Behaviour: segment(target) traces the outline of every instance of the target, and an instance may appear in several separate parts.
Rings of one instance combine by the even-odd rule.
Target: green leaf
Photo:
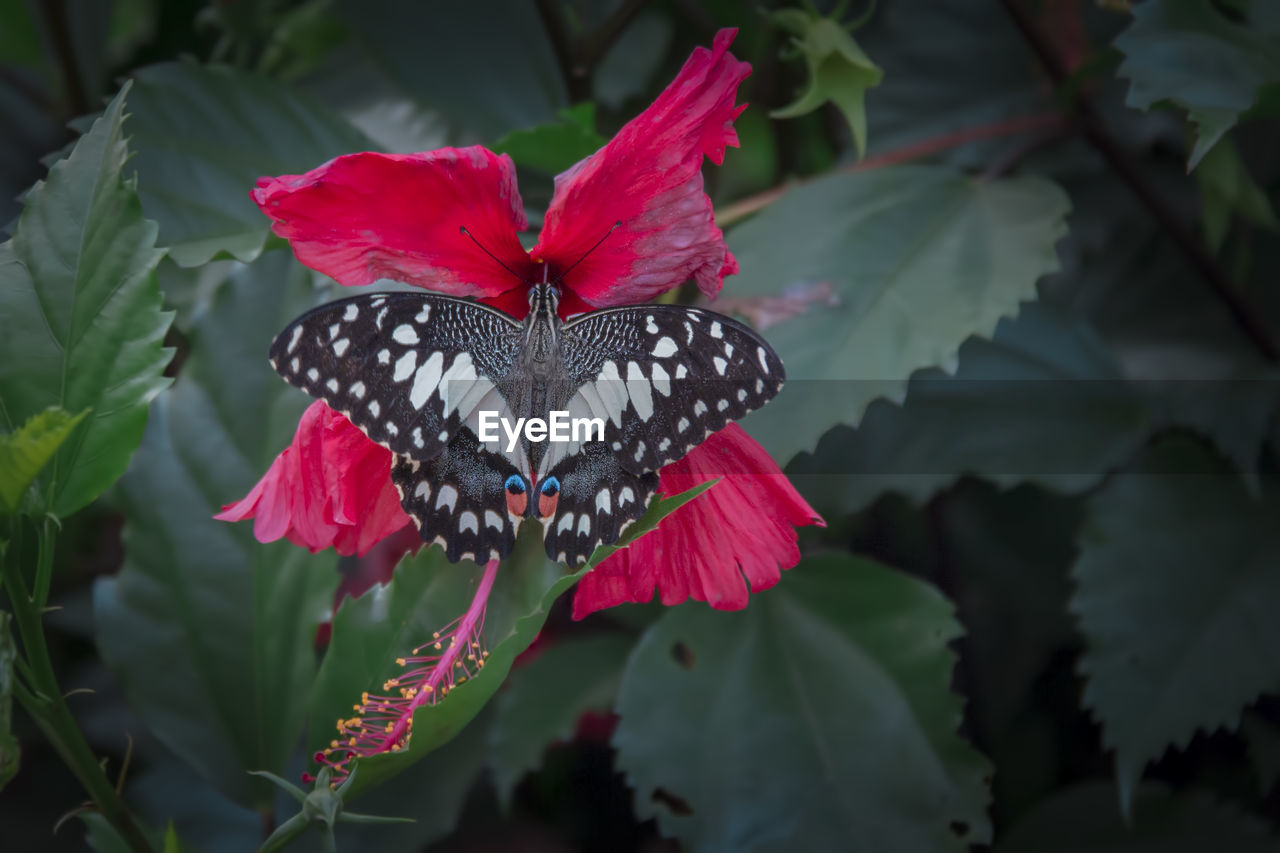
[[[400,563],[389,586],[373,588],[358,600],[344,602],[333,619],[332,638],[311,698],[309,742],[313,749],[325,746],[334,736],[338,718],[348,717],[363,691],[380,692],[385,681],[402,673],[395,660],[430,640],[432,635],[467,610],[484,568],[467,561],[449,565],[439,548],[431,547]],[[709,483],[670,498],[658,498],[615,546],[600,546],[585,567],[566,575],[563,565],[546,560],[540,530],[528,525],[511,558],[501,567],[488,601],[483,631],[490,654],[479,673],[452,689],[439,704],[421,706],[414,712],[413,733],[408,748],[359,759],[360,771],[351,791],[351,798],[399,773],[457,735],[485,705],[505,679],[516,656],[530,645],[540,630],[554,601],[603,559],[656,527],[660,520],[713,485]]]
[[[17,658],[17,652],[11,631],[11,614],[0,609],[0,792],[16,776],[20,765],[20,744],[13,732],[12,723],[12,707],[14,688],[14,669]],[[0,558],[3,558],[4,543],[0,542]]]
[[[611,710],[623,663],[633,644],[629,637],[617,634],[602,634],[564,640],[541,651],[535,658],[512,673],[505,689],[495,702],[493,722],[489,730],[489,750],[495,785],[504,809],[509,809],[512,791],[524,775],[540,766],[545,749],[551,742],[572,738],[579,717],[588,710]]]
[[[1012,827],[994,848],[995,853],[1095,853],[1099,851],[1147,851],[1163,853],[1202,853],[1211,849],[1242,853],[1274,853],[1276,847],[1264,823],[1232,806],[1217,803],[1203,793],[1174,794],[1158,784],[1144,784],[1137,790],[1132,820],[1124,821],[1114,805],[1114,791],[1107,782],[1089,782],[1069,787],[1039,805]]]
[[[509,133],[492,146],[493,151],[509,154],[518,166],[536,169],[551,174],[559,174],[605,145],[608,141],[595,131],[595,104],[586,102],[559,112],[562,121]]]
[[[882,399],[871,404],[858,428],[837,427],[823,437],[812,455],[800,454],[787,470],[805,484],[805,495],[822,511],[857,512],[888,491],[904,494],[918,504],[965,475],[977,475],[1006,487],[1029,481],[1058,492],[1076,493],[1096,486],[1108,471],[1127,461],[1146,439],[1155,420],[1139,387],[1126,381],[1109,350],[1088,325],[1048,306],[1025,302],[1017,318],[1000,320],[993,339],[970,338],[959,349],[959,365],[954,374],[932,368],[913,374],[902,406]]]
[[[1280,780],[1280,728],[1252,710],[1244,715],[1241,725],[1241,732],[1248,744],[1250,758],[1257,776],[1259,793],[1264,797],[1268,796]]]
[[[160,223],[160,244],[169,247],[170,256],[181,266],[198,266],[219,255],[250,262],[262,251],[270,223],[249,196],[259,177],[302,173],[342,154],[375,148],[363,134],[319,103],[270,78],[219,66],[203,66],[184,62],[155,65],[137,71],[130,100],[132,141],[137,154],[138,188],[146,214]]]
[[[13,434],[0,434],[0,508],[16,513],[23,494],[79,423],[88,413],[88,409],[74,416],[60,408],[52,407],[32,416]]]
[[[163,312],[153,270],[164,253],[155,248],[156,225],[144,219],[132,182],[122,175],[128,151],[122,133],[127,86],[108,106],[66,158],[53,165],[46,180],[35,185],[27,195],[13,239],[0,247],[0,312],[5,318],[6,333],[0,337],[0,428],[13,432],[20,423],[54,405],[70,412],[94,411],[38,476],[37,486],[44,503],[38,508],[65,517],[91,501],[121,476],[140,440],[147,420],[147,404],[168,382],[161,375],[173,352],[161,345],[172,316]]]
[[[1274,570],[1280,555],[1280,535],[1274,523],[1280,504],[1274,493],[1255,501],[1228,464],[1191,440],[1167,440],[1144,452],[1131,471],[1117,476],[1091,500],[1073,575],[1078,588],[1071,605],[1087,644],[1078,668],[1087,679],[1083,700],[1102,723],[1104,744],[1114,750],[1122,805],[1127,814],[1146,763],[1161,756],[1168,745],[1184,746],[1197,729],[1236,728],[1245,705],[1280,682],[1280,660],[1270,651],[1280,646],[1280,623],[1274,617],[1274,602],[1280,599],[1280,573]]]
[[[1214,252],[1221,250],[1234,216],[1252,224],[1271,231],[1280,230],[1280,222],[1265,193],[1254,181],[1248,172],[1234,143],[1229,137],[1214,147],[1204,157],[1194,175],[1201,194],[1202,206],[1202,222],[1207,243]]]
[[[962,633],[949,604],[933,587],[866,559],[837,555],[806,559],[744,611],[724,614],[697,605],[673,608],[643,635],[624,672],[616,707],[622,718],[614,738],[619,764],[634,789],[638,815],[656,817],[663,834],[674,835],[691,850],[838,850],[857,838],[859,846],[882,853],[958,850],[989,841],[987,762],[955,733],[961,719],[961,699],[949,691],[956,659],[946,645]]]
[[[829,101],[840,110],[850,127],[859,157],[865,153],[867,138],[866,92],[881,82],[884,73],[865,53],[845,28],[837,21],[808,14],[797,9],[785,9],[771,13],[770,20],[793,35],[789,45],[792,51],[805,61],[808,73],[808,86],[794,103],[770,112],[772,118],[792,118],[808,114]]]
[[[959,344],[971,335],[991,335],[1000,316],[1016,311],[1019,301],[1034,297],[1036,279],[1058,267],[1054,244],[1064,234],[1068,200],[1058,186],[1037,177],[982,182],[943,167],[907,167],[825,177],[792,191],[729,234],[728,241],[742,268],[732,285],[734,296],[772,297],[792,286],[828,288],[832,298],[820,310],[812,309],[767,328],[766,335],[784,361],[790,383],[778,401],[747,419],[748,428],[781,463],[809,448],[835,423],[856,423],[871,400],[880,396],[901,400],[910,373],[925,366],[953,364]]]
[[[1243,0],[1240,9],[1246,20],[1238,23],[1208,0],[1153,0],[1133,6],[1133,23],[1115,39],[1114,46],[1126,56],[1116,73],[1131,82],[1127,103],[1142,110],[1166,99],[1185,109],[1197,129],[1197,138],[1188,160],[1188,170],[1194,169],[1206,154],[1261,97],[1263,88],[1280,84],[1280,18],[1265,8],[1272,0]]]
[[[468,3],[436,4],[429,8],[396,0],[338,0],[334,9],[365,54],[416,103],[445,118],[465,142],[497,138],[514,129],[535,126],[553,120],[558,110],[568,106],[564,86],[545,28],[534,5],[522,0],[494,0],[482,4]],[[483,32],[483,49],[478,50],[475,40],[460,35]],[[440,34],[424,49],[424,33]]]
[[[258,808],[273,801],[270,784],[247,775],[247,770],[283,771],[301,736],[307,697],[315,672],[313,633],[327,610],[336,579],[333,552],[314,556],[284,540],[260,546],[249,523],[230,524],[212,520],[220,506],[244,496],[289,440],[308,401],[271,372],[265,357],[270,340],[288,321],[316,301],[310,274],[283,252],[275,252],[242,271],[220,289],[210,309],[192,329],[192,352],[174,389],[156,402],[143,447],[120,487],[120,504],[125,515],[125,564],[117,576],[97,582],[94,617],[98,646],[130,703],[158,739],[230,799]]]

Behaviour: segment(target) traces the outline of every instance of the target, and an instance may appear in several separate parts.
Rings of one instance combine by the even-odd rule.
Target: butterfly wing
[[[520,512],[512,514],[507,496],[507,483],[513,476],[519,480],[527,501],[527,483],[506,457],[486,450],[471,430],[463,428],[433,459],[422,462],[403,456],[393,457],[391,475],[405,510],[415,522],[424,542],[441,544],[449,560],[471,559],[480,562],[507,557],[514,545],[517,528],[525,513],[524,506],[515,507]]]
[[[654,470],[682,456],[716,430],[758,408],[778,393],[786,377],[782,362],[760,335],[734,319],[698,308],[648,305],[601,310],[570,320],[561,327],[561,349],[566,370],[576,389],[567,407],[573,417],[596,417],[605,420],[604,445],[616,456],[621,469],[637,475]],[[539,479],[552,472],[573,446],[551,444],[540,466]]]
[[[303,314],[275,337],[269,355],[272,366],[287,381],[343,414],[372,440],[399,454],[423,463],[438,455],[483,399],[496,393],[496,385],[511,373],[522,341],[522,326],[503,313],[469,301],[428,294],[395,292],[368,294],[330,303]]]

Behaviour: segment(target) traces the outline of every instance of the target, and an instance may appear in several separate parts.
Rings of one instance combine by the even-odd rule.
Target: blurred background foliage
[[[413,824],[341,827],[339,849],[450,850],[1275,850],[1280,808],[1280,552],[1276,406],[1279,351],[1280,5],[1264,0],[904,0],[746,4],[730,0],[516,0],[445,4],[368,0],[0,0],[0,222],[14,239],[0,248],[0,393],[5,460],[53,460],[86,472],[45,506],[61,519],[46,621],[49,654],[85,736],[158,846],[203,851],[252,850],[297,807],[255,769],[297,780],[347,691],[381,677],[366,657],[415,626],[426,632],[471,576],[428,553],[404,563],[389,583],[390,616],[368,596],[344,603],[327,637],[331,602],[390,568],[254,541],[250,527],[211,522],[216,507],[244,493],[288,439],[305,400],[269,372],[265,344],[294,314],[332,295],[331,284],[298,265],[247,196],[257,176],[302,172],[340,153],[483,143],[514,157],[534,234],[557,173],[591,152],[644,106],[721,26],[740,28],[732,52],[752,63],[736,150],[704,175],[740,270],[715,304],[764,330],[793,378],[782,399],[745,422],[830,525],[802,533],[803,562],[740,613],[634,604],[572,622],[556,573],[535,559],[504,567],[503,625],[532,614],[518,648],[543,629],[496,695],[453,739],[366,780],[358,810],[415,818]],[[92,810],[54,828],[86,795],[23,710],[11,712],[16,646],[0,617],[0,819],[5,850],[129,849]],[[58,253],[94,270],[121,310],[64,354],[26,349],[24,288],[73,303],[80,290],[48,259]],[[7,561],[36,566],[35,522],[9,517]],[[87,375],[96,361],[124,366],[45,400],[59,362]],[[159,335],[175,353],[161,392]],[[19,429],[49,403],[67,410]]]

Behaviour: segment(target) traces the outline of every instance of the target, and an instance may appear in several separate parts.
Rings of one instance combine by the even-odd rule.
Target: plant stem
[[[1280,349],[1272,339],[1270,333],[1199,238],[1177,215],[1142,174],[1134,162],[1110,134],[1088,97],[1081,93],[1076,96],[1074,106],[1085,137],[1126,184],[1157,223],[1175,243],[1224,305],[1236,323],[1266,359],[1273,362],[1280,361]],[[1061,89],[1068,78],[1068,71],[1052,44],[1042,33],[1035,22],[1017,0],[1000,0],[1007,13],[1056,86]]]
[[[18,691],[19,700],[107,820],[134,853],[151,853],[152,847],[134,821],[74,719],[59,687],[46,642],[39,610],[29,594],[16,558],[18,552],[14,549],[0,564],[3,581],[21,638],[31,693]],[[51,532],[47,522],[40,528],[39,545],[41,559],[52,560]]]

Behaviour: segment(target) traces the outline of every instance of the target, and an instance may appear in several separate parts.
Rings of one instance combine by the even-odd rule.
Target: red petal
[[[261,178],[251,196],[272,220],[273,232],[289,241],[299,261],[348,286],[365,285],[384,277],[459,296],[494,296],[522,283],[481,249],[477,242],[521,276],[533,276],[532,265],[516,234],[528,227],[511,158],[477,146],[401,155],[364,152],[341,156],[302,175]],[[459,231],[464,227],[475,237],[474,241]]]
[[[793,567],[800,559],[794,525],[826,525],[789,482],[766,452],[737,425],[730,423],[684,457],[660,470],[660,492],[674,495],[707,481],[721,478],[710,490],[663,519],[658,527],[589,572],[578,585],[572,614],[577,620],[594,611],[622,603],[650,601],[656,586],[663,603],[671,606],[692,598],[725,610],[741,609],[748,604],[748,587],[756,593],[777,583],[781,569]]]
[[[334,412],[322,402],[314,402],[304,413],[291,445],[279,454],[265,475],[241,501],[225,506],[215,518],[226,522],[254,518],[254,536],[263,543],[285,538],[316,553],[331,546],[343,555],[366,554],[374,544],[410,524],[390,479],[391,452],[371,441],[344,417]]]
[[[693,277],[704,294],[718,293],[724,276],[737,272],[737,265],[714,222],[711,200],[704,194],[701,167],[704,154],[719,165],[726,146],[739,144],[732,123],[746,106],[734,106],[738,84],[750,73],[750,64],[736,60],[727,50],[737,30],[725,29],[716,34],[713,49],[697,48],[674,80],[646,110],[622,128],[607,145],[560,176],[534,255],[562,271],[590,252],[565,278],[565,285],[593,307],[641,303]],[[592,249],[617,221],[622,224],[596,248]]]

